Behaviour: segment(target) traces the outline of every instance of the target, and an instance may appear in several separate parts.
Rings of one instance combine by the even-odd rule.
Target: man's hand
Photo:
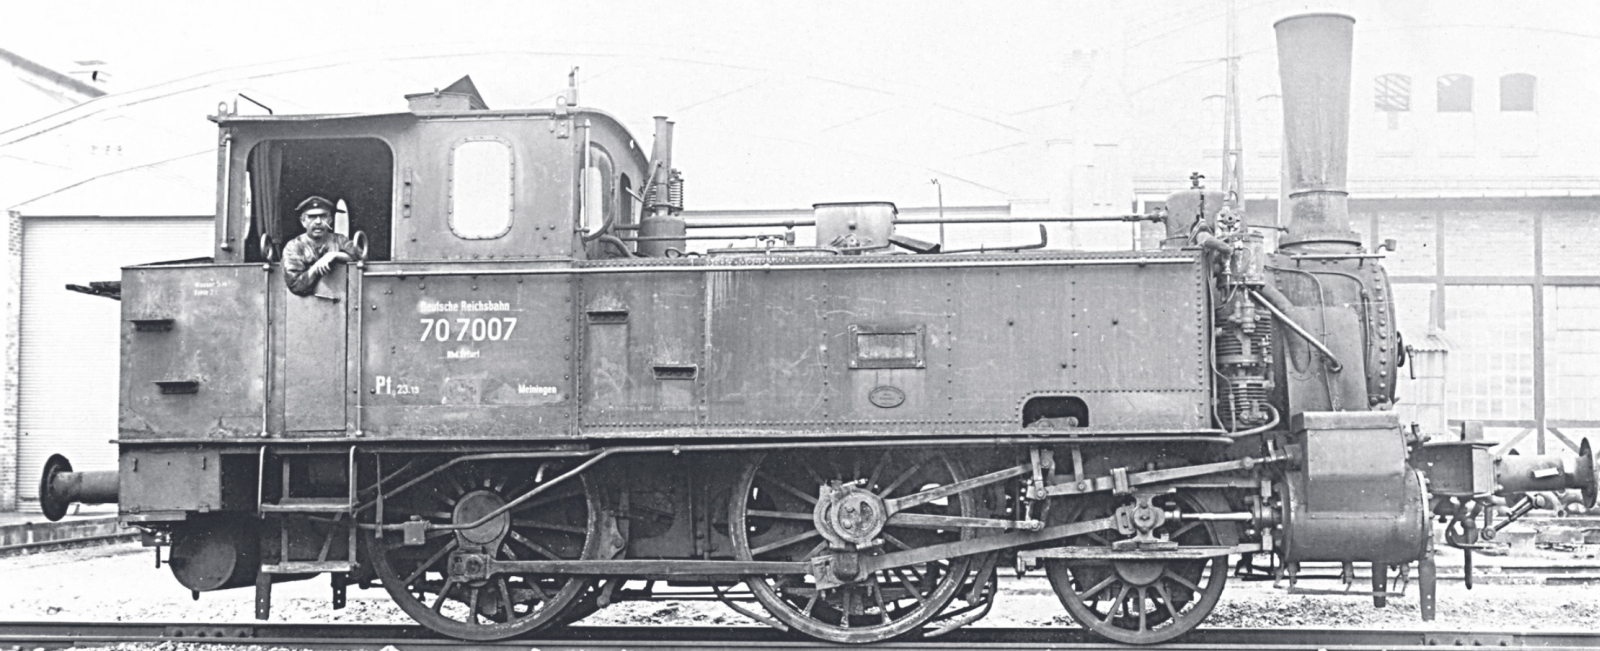
[[[349,261],[350,257],[342,251],[335,250],[325,254],[309,267],[308,271],[314,275],[319,277],[324,276],[330,271],[332,263],[336,261]]]

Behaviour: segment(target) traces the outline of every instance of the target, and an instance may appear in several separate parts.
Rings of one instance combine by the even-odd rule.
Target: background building
[[[1572,448],[1600,424],[1600,409],[1587,398],[1600,389],[1600,336],[1600,163],[1593,157],[1600,140],[1590,108],[1600,101],[1600,85],[1593,72],[1600,63],[1600,34],[1589,28],[1596,8],[1576,3],[1537,3],[1510,10],[1496,3],[1369,3],[1344,6],[1356,19],[1349,188],[1355,226],[1371,248],[1391,238],[1398,246],[1384,263],[1394,283],[1400,328],[1410,341],[1419,341],[1432,323],[1445,329],[1451,345],[1445,411],[1451,420],[1484,420],[1491,439],[1532,452]],[[1133,185],[1141,201],[1160,201],[1176,179],[1196,169],[1216,178],[1223,168],[1220,126],[1224,105],[1216,64],[1177,77],[1168,72],[1226,55],[1222,41],[1205,37],[1219,32],[1223,16],[1212,6],[1189,5],[1183,12],[1156,13],[1131,27],[1129,47],[1128,102],[1142,127],[1129,134],[1138,158]],[[1270,24],[1297,3],[1240,1],[1238,5],[1241,118],[1246,156],[1244,188],[1253,222],[1276,223],[1281,115]],[[1427,392],[1403,385],[1401,395],[1416,401]]]
[[[0,202],[10,225],[6,272],[4,429],[0,433],[0,509],[28,508],[43,458],[65,452],[81,470],[112,467],[116,426],[118,304],[63,291],[62,284],[114,279],[124,264],[210,255],[218,141],[205,117],[222,101],[244,114],[405,111],[404,94],[440,87],[469,72],[492,108],[551,105],[576,65],[580,104],[604,107],[648,142],[651,116],[664,113],[678,121],[676,162],[688,178],[687,204],[705,218],[800,215],[814,202],[889,199],[911,213],[974,215],[1107,214],[1149,210],[1199,171],[1217,185],[1222,171],[1227,16],[1234,13],[1247,207],[1255,223],[1276,222],[1281,127],[1272,21],[1309,8],[1286,0],[1214,0],[1183,4],[1025,3],[991,7],[967,3],[685,7],[667,14],[647,3],[548,7],[490,3],[468,11],[418,3],[316,7],[318,29],[304,30],[308,4],[248,11],[254,29],[240,34],[241,13],[177,4],[155,8],[81,2],[33,18],[50,38],[0,28],[0,90]],[[1534,451],[1571,444],[1600,424],[1600,410],[1586,399],[1600,383],[1600,269],[1600,136],[1586,110],[1599,102],[1600,7],[1572,1],[1519,6],[1513,14],[1495,2],[1368,3],[1325,6],[1357,17],[1350,167],[1356,227],[1371,244],[1397,240],[1387,265],[1396,283],[1400,329],[1414,342],[1441,326],[1451,347],[1447,389],[1401,386],[1407,400],[1442,404],[1449,417],[1489,420],[1491,438]],[[1051,245],[1103,249],[1152,244],[1150,236],[1129,225],[1051,226]],[[948,228],[951,245],[1035,242],[1033,226],[990,225]],[[130,20],[143,20],[138,39],[121,35]],[[79,42],[97,44],[95,52],[71,52]]]

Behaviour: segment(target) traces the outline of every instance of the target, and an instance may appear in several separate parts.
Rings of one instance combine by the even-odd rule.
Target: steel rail
[[[801,639],[762,626],[734,627],[645,626],[613,627],[576,626],[548,631],[533,638],[491,642],[469,642],[443,638],[419,626],[356,624],[198,624],[33,622],[29,623],[0,623],[0,647],[62,648],[129,643],[159,644],[181,642],[281,647],[318,650],[331,649],[418,651],[537,648],[546,651],[589,649],[649,649],[657,651],[684,649],[837,649],[838,645]],[[1174,642],[1144,647],[1150,649],[1275,649],[1435,649],[1439,647],[1554,648],[1593,648],[1600,645],[1600,632],[1515,630],[1471,632],[1432,630],[1286,629],[1201,628]],[[1079,628],[984,628],[965,628],[931,640],[909,639],[866,647],[905,650],[1004,649],[1126,649],[1130,647],[1098,640]]]
[[[140,536],[140,532],[136,530],[123,532],[38,541],[5,545],[0,545],[0,555],[5,555],[11,552],[57,548],[64,548],[87,543],[126,540],[135,540]]]

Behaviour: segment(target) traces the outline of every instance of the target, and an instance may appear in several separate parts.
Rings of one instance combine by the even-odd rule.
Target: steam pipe
[[[963,217],[933,218],[896,218],[895,225],[922,224],[991,224],[1016,223],[1071,223],[1163,221],[1167,218],[1159,214],[1126,214],[1121,215],[1075,216]],[[730,220],[698,218],[686,220],[688,228],[699,229],[734,228],[790,228],[816,225],[816,219],[774,219]],[[637,230],[637,225],[616,225],[613,230]]]
[[[1337,14],[1309,14],[1283,19],[1275,24],[1284,116],[1284,187],[1288,219],[1287,232],[1279,247],[1289,253],[1300,250],[1339,251],[1359,249],[1360,237],[1351,231],[1346,190],[1351,79],[1351,60],[1354,18]]]
[[[1328,370],[1334,373],[1342,372],[1342,365],[1328,347],[1291,319],[1286,313],[1255,291],[1251,291],[1250,295],[1256,302],[1264,307],[1283,324],[1323,354],[1328,362]]]

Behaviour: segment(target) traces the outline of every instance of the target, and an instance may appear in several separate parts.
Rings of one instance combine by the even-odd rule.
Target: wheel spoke
[[[565,560],[547,548],[527,538],[519,533],[513,531],[508,534],[511,539],[521,544],[527,548],[551,560]]]
[[[1182,585],[1188,589],[1196,593],[1202,592],[1197,585],[1170,568],[1163,568],[1162,576],[1169,578]]]
[[[888,486],[878,493],[879,497],[886,498],[901,486],[905,482],[922,469],[922,463],[918,462],[908,469],[898,477]]]
[[[839,459],[835,456],[829,456],[827,459],[827,468],[831,471],[833,479],[844,481],[848,479],[853,479],[856,477],[846,477],[845,473],[841,470]]]
[[[801,462],[801,467],[818,486],[824,485],[828,483],[827,479],[822,474],[818,473],[810,463],[806,462]]]
[[[1121,589],[1117,591],[1117,597],[1110,601],[1110,606],[1106,610],[1106,619],[1102,619],[1102,624],[1109,622],[1112,617],[1117,616],[1117,608],[1122,608],[1122,613],[1124,617],[1128,612],[1128,591],[1130,588],[1127,584],[1123,584]]]
[[[515,617],[513,600],[512,600],[508,584],[504,577],[496,577],[499,594],[504,610],[504,621],[509,622]]]
[[[915,565],[905,566],[905,569],[910,572],[919,584],[927,583],[927,576],[923,571],[919,571]]]
[[[890,450],[885,450],[880,457],[872,471],[867,486],[869,490],[878,483],[882,472],[890,460]]]
[[[433,611],[438,614],[447,596],[454,584],[454,578],[447,577],[432,607]]]
[[[540,604],[550,600],[548,594],[541,589],[536,579],[524,576],[523,581],[534,594]]]
[[[910,550],[914,548],[912,547],[891,534],[885,532],[880,532],[880,536],[886,541],[898,547],[903,550]]]
[[[757,477],[780,488],[789,493],[811,504],[815,505],[817,501],[817,497],[803,492],[786,483],[767,474],[758,472]]]
[[[850,615],[854,602],[854,592],[850,586],[844,586],[839,589],[841,594],[841,626],[845,628],[850,628]]]
[[[1173,601],[1169,590],[1165,582],[1159,581],[1155,584],[1158,593],[1161,597],[1161,601],[1173,621],[1177,621],[1179,617],[1178,613],[1173,605]]]
[[[902,568],[893,568],[893,572],[900,582],[908,591],[912,596],[918,600],[919,604],[926,604],[926,598],[922,595],[921,590],[914,585],[906,578]]]
[[[821,535],[817,530],[813,529],[808,531],[773,542],[751,550],[752,557],[758,557],[768,552],[800,542]]]
[[[477,623],[479,617],[478,612],[478,606],[482,587],[471,588],[468,607],[469,609],[468,621],[472,623]]]
[[[447,544],[421,564],[419,567],[404,579],[403,584],[409,586],[415,581],[431,567],[449,553],[457,547],[457,540],[451,539]]]
[[[1080,599],[1086,602],[1091,601],[1093,597],[1117,581],[1116,576],[1112,574],[1094,586],[1089,590],[1079,594]]]
[[[1139,622],[1139,631],[1144,631],[1149,630],[1145,605],[1146,587],[1141,586],[1135,594],[1135,606],[1138,612]]]
[[[890,622],[888,611],[883,599],[882,590],[879,580],[878,574],[874,573],[871,581],[867,584],[875,599],[877,605],[880,611],[880,619],[882,623],[887,624]]]

